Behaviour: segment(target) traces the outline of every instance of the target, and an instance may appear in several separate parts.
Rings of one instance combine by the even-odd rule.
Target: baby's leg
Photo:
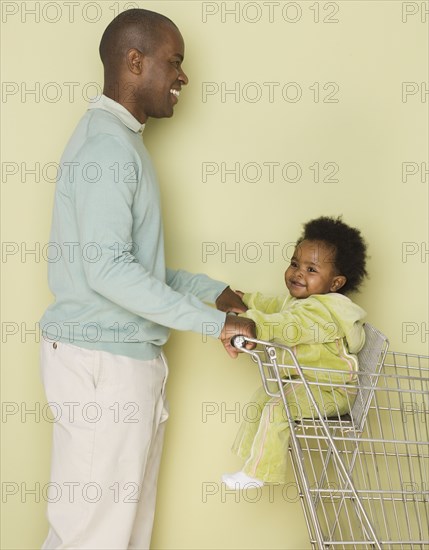
[[[266,404],[263,410],[259,424],[250,448],[250,453],[242,470],[248,476],[267,482],[275,482],[284,483],[286,478],[288,448],[289,444],[290,430],[285,409],[281,398],[272,398]],[[349,410],[349,399],[344,391],[339,389],[320,386],[312,386],[311,390],[318,407],[324,416],[341,415]],[[285,385],[284,391],[292,419],[297,420],[304,418],[317,418],[317,413],[309,398],[305,387],[300,383],[290,383]]]
[[[246,416],[243,420],[238,432],[236,438],[232,447],[232,451],[240,457],[246,460],[249,456],[254,439],[258,430],[259,424],[265,404],[270,400],[270,396],[267,395],[263,387],[261,387],[254,393],[248,403],[243,406],[241,410],[246,411]]]
[[[262,386],[255,393],[250,400],[242,410],[246,412],[246,416],[241,425],[232,448],[233,452],[245,460],[249,457],[254,439],[258,430],[260,420],[265,406],[270,397],[266,393]],[[259,487],[263,485],[263,481],[247,475],[242,471],[234,473],[222,475],[222,480],[229,488],[237,490],[254,487]]]
[[[268,482],[278,482],[283,483],[285,480],[287,455],[289,440],[289,425],[281,396],[269,400],[264,407],[258,427],[250,447],[250,452],[242,469],[246,475]],[[285,388],[285,394],[290,393],[290,388],[287,384]]]
[[[348,394],[345,390],[327,385],[323,386],[310,383],[310,390],[319,410],[324,418],[341,416],[349,411],[354,399],[354,394]],[[316,419],[319,418],[317,411],[310,399],[306,390],[300,382],[294,386],[293,391],[287,398],[291,411],[292,417],[296,420],[312,418]]]

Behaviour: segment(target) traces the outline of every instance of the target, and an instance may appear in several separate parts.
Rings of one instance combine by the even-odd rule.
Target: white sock
[[[241,471],[231,474],[226,474],[222,475],[222,480],[228,488],[233,490],[248,489],[262,487],[264,484],[264,482],[256,478],[251,477]]]

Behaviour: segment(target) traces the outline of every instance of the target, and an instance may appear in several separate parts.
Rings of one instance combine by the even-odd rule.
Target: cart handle
[[[249,353],[254,353],[255,349],[257,345],[267,345],[270,343],[265,341],[259,340],[255,338],[251,338],[243,335],[237,334],[232,337],[230,341],[231,345],[235,348],[242,351]],[[246,344],[251,344],[251,347],[246,347]]]
[[[234,335],[231,339],[231,345],[235,348],[240,350],[245,346],[246,340],[245,336],[241,335]]]

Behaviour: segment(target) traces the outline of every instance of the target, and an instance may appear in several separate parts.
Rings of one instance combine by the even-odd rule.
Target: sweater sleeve
[[[153,276],[151,266],[143,266],[133,254],[129,245],[132,241],[133,217],[133,202],[139,177],[118,179],[111,167],[113,157],[118,166],[128,166],[131,162],[139,174],[143,171],[139,157],[114,136],[108,135],[100,135],[87,141],[85,147],[79,153],[77,160],[80,166],[85,167],[97,164],[99,179],[94,178],[90,181],[79,178],[74,179],[69,186],[74,204],[81,248],[93,243],[100,252],[96,261],[83,261],[84,275],[89,287],[104,297],[125,309],[150,321],[174,329],[204,332],[206,323],[211,325],[210,334],[218,338],[225,319],[225,314],[210,307],[199,300],[197,296],[182,291],[193,286],[189,281],[186,285],[175,282],[177,290],[173,289],[165,282]],[[197,294],[202,296],[208,293],[199,290]]]
[[[201,300],[208,303],[214,303],[216,299],[228,285],[226,283],[219,281],[213,279],[204,274],[193,274],[183,270],[177,270],[167,269],[167,284],[176,291],[183,293],[189,293]]]

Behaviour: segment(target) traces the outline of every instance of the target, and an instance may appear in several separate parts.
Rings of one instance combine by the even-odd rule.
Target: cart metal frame
[[[337,414],[327,417],[319,408],[314,396],[320,387],[334,395],[336,390],[346,387],[338,379],[338,371],[300,366],[291,348],[274,342],[268,342],[239,336],[234,339],[234,345],[251,356],[258,366],[265,392],[272,397],[281,397],[290,428],[289,453],[311,542],[312,549],[398,549],[429,549],[429,356],[388,351],[388,339],[368,322],[365,326],[366,344],[359,354],[359,368],[355,383],[356,397],[350,393],[349,414],[341,416]],[[302,418],[289,408],[285,387],[290,392],[303,386],[313,413],[311,418]],[[246,349],[247,341],[256,344],[256,349]]]

